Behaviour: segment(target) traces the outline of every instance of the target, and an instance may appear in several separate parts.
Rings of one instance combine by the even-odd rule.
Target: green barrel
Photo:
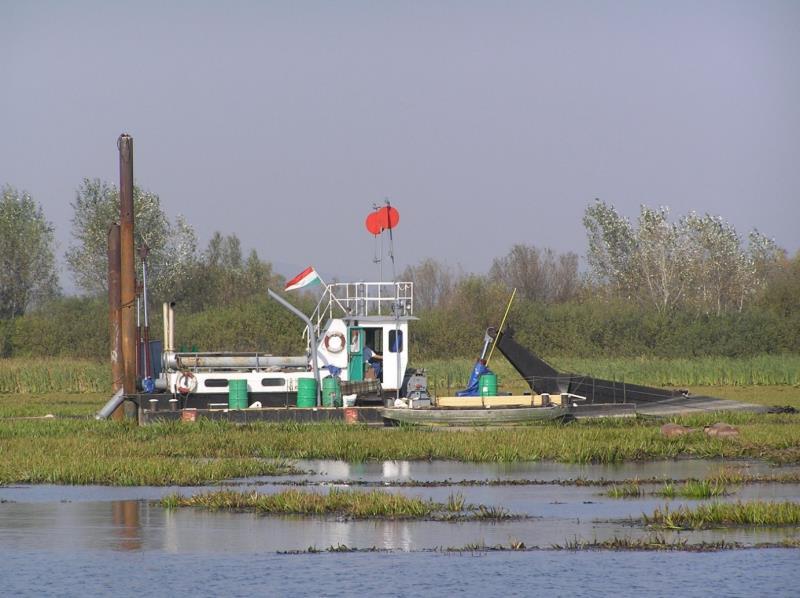
[[[497,396],[497,376],[493,373],[486,373],[488,374],[481,375],[479,380],[480,396],[483,397],[488,397]]]
[[[243,379],[231,379],[228,383],[228,405],[229,409],[246,409],[248,406],[248,400],[247,381]]]
[[[298,378],[297,395],[297,408],[311,408],[316,407],[317,391],[317,381],[313,378]]]
[[[322,404],[326,407],[342,407],[342,397],[341,386],[339,378],[332,376],[327,376],[322,381]]]

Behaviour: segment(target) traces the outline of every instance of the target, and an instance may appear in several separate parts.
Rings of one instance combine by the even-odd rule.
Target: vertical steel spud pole
[[[130,135],[123,133],[118,140],[120,172],[120,186],[119,190],[120,204],[120,292],[122,352],[124,365],[123,387],[125,394],[136,393],[135,381],[136,373],[136,333],[134,308],[135,304],[135,262],[134,237],[133,167],[133,140]]]

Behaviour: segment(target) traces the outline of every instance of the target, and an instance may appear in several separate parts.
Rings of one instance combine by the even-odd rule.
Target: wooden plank
[[[458,408],[468,408],[483,407],[483,402],[481,397],[437,397],[436,401],[437,407]]]
[[[522,396],[507,396],[485,397],[483,399],[484,407],[490,408],[501,407],[532,407],[532,399],[530,395],[524,395]]]

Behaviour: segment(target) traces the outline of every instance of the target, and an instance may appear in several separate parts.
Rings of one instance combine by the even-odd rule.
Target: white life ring
[[[180,394],[187,395],[193,392],[197,389],[198,381],[192,372],[188,371],[183,371],[176,384],[176,391]]]
[[[345,349],[345,336],[339,332],[326,334],[324,341],[324,345],[327,351],[334,354],[339,353]]]

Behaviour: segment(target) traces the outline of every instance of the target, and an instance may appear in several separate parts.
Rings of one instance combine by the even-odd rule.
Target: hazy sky
[[[375,277],[372,239],[362,224],[373,203],[388,197],[401,212],[395,247],[399,267],[430,256],[482,273],[515,242],[585,253],[586,239],[580,216],[595,196],[613,203],[625,216],[636,217],[639,204],[668,205],[676,216],[692,210],[723,215],[744,234],[754,226],[793,252],[800,246],[800,1],[707,2],[498,2],[41,2],[0,0],[0,181],[31,192],[56,227],[60,254],[70,243],[71,202],[83,177],[119,182],[116,139],[123,130],[134,135],[136,184],[158,193],[168,214],[184,214],[197,230],[202,248],[215,230],[232,233],[289,274],[310,264],[339,276]]]

